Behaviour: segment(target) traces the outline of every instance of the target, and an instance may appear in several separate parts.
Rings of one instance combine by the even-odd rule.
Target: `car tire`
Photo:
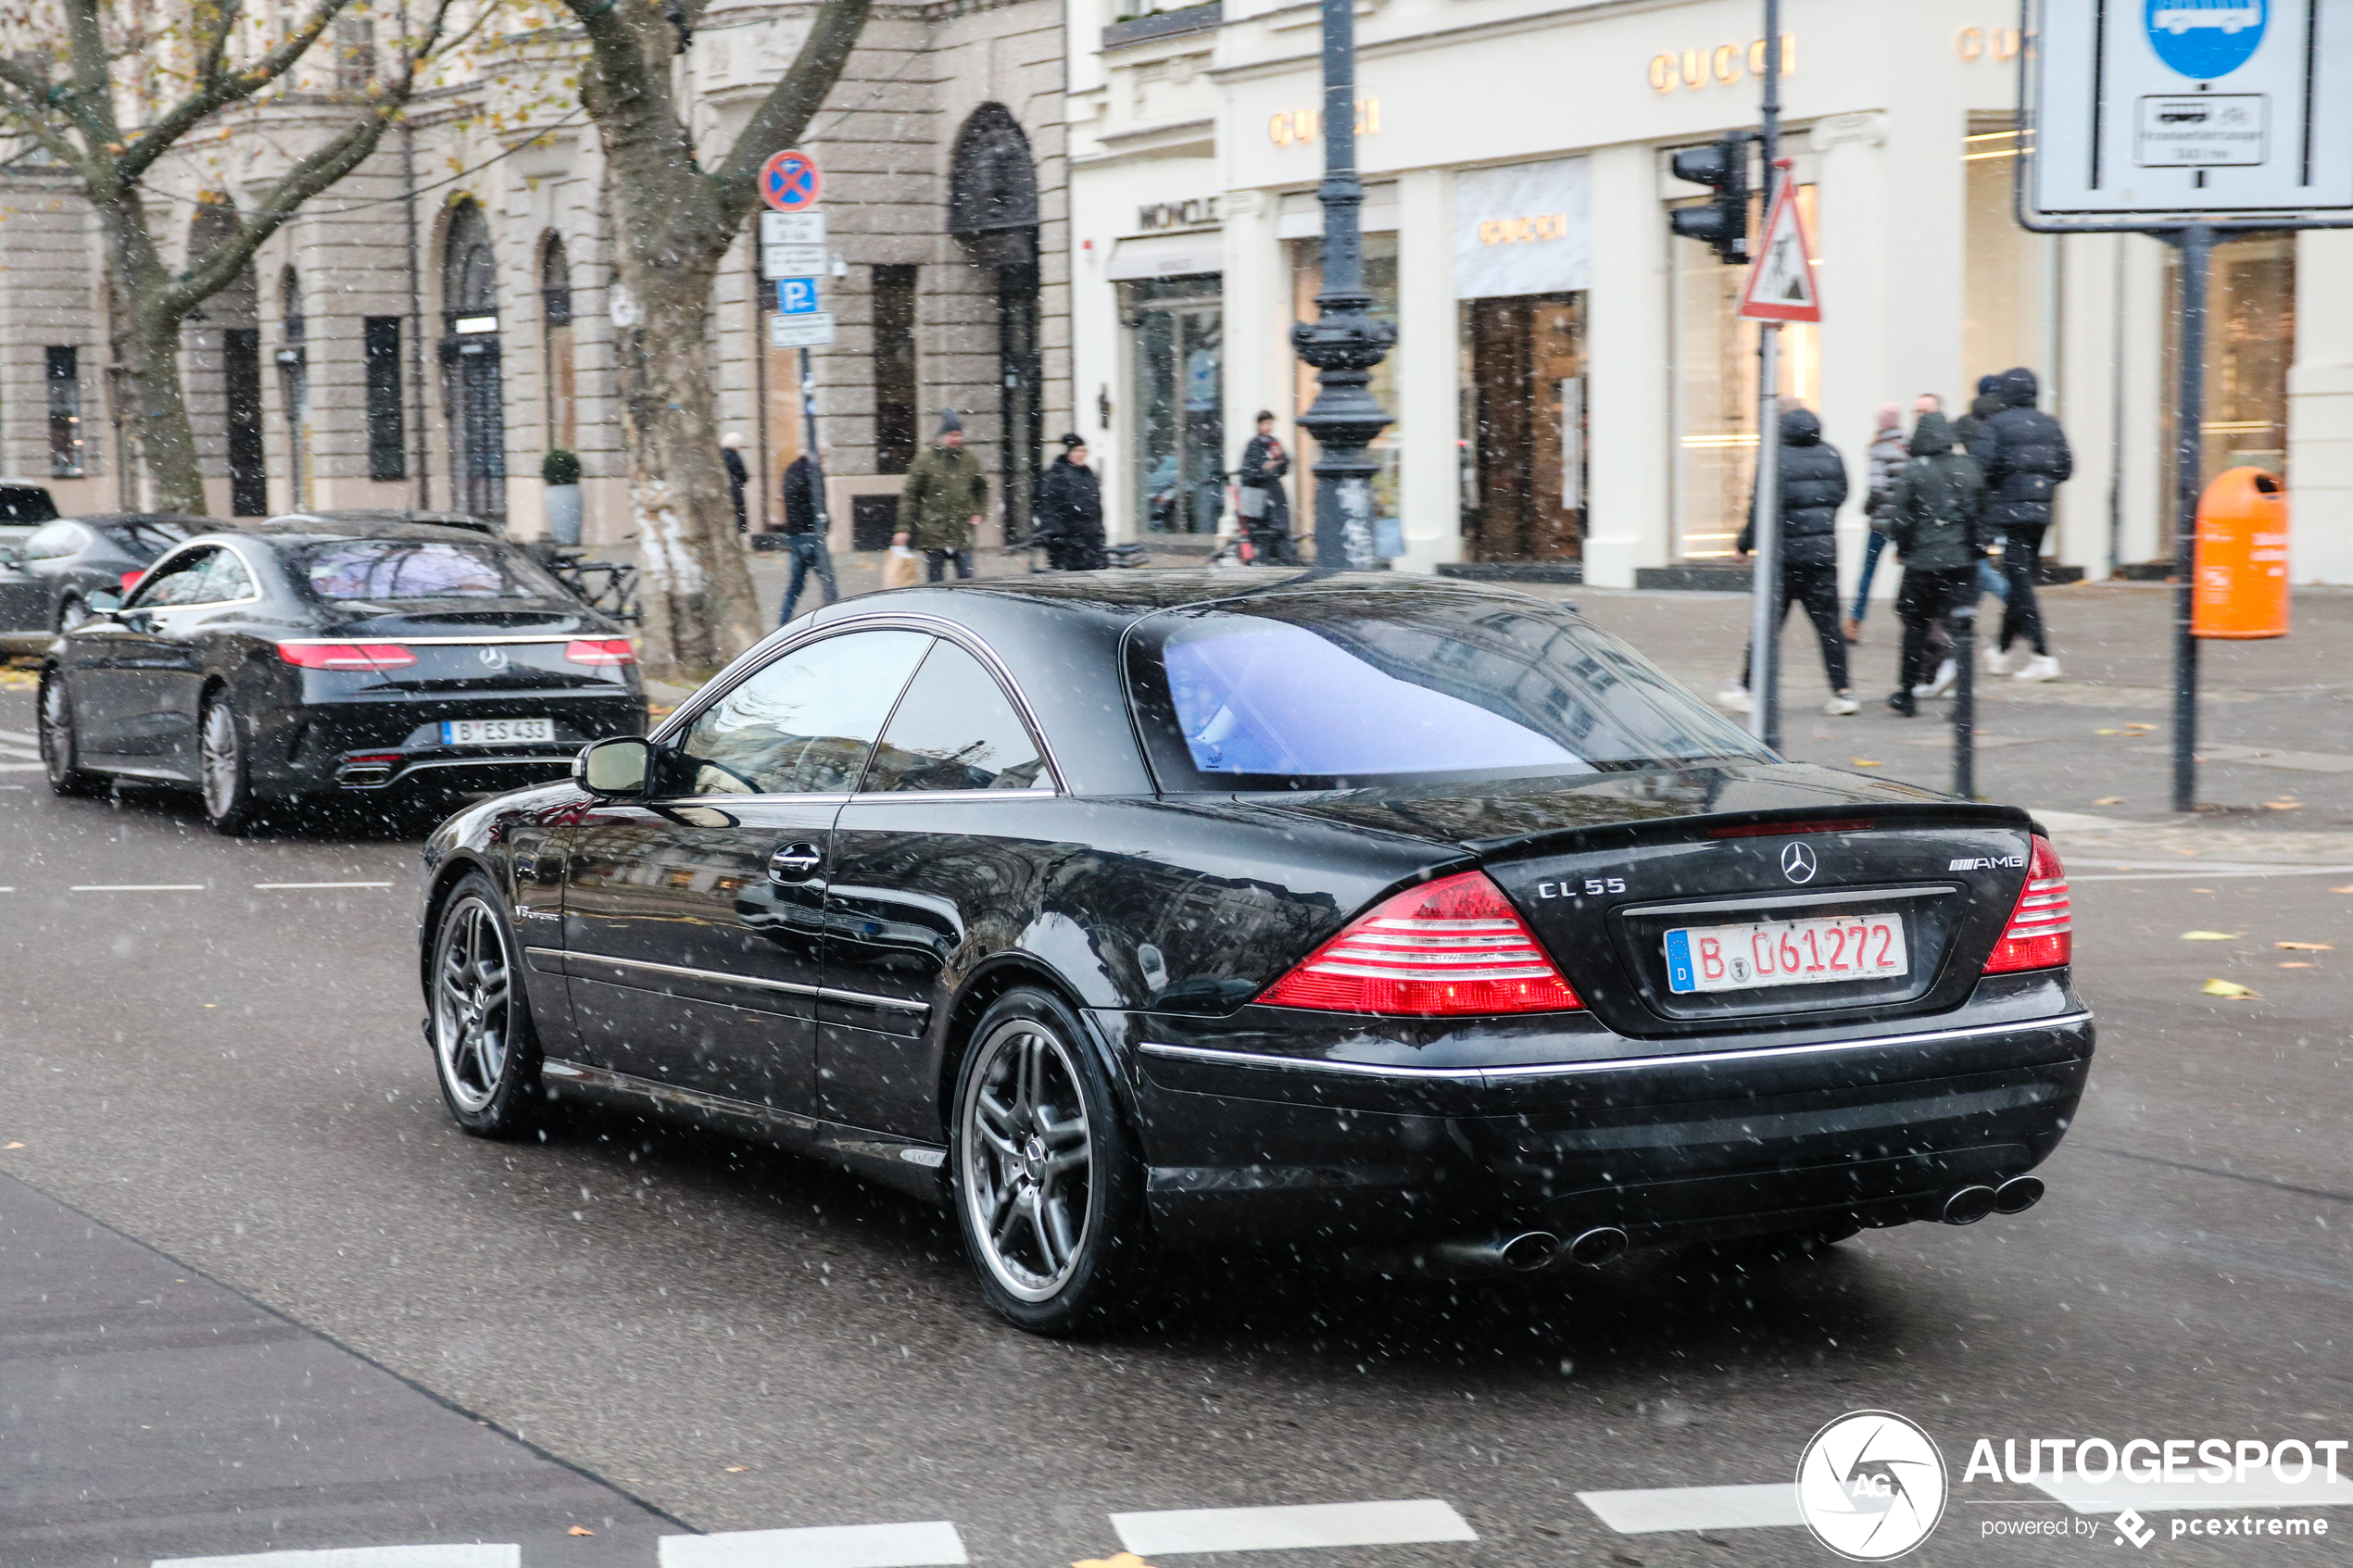
[[[214,832],[227,835],[241,835],[254,824],[255,809],[246,744],[233,708],[225,695],[215,693],[203,705],[199,726],[199,787],[208,824]]]
[[[1143,1300],[1156,1253],[1144,1211],[1141,1162],[1119,1115],[1111,1085],[1076,1014],[1059,998],[1038,988],[1018,987],[998,999],[974,1026],[958,1076],[951,1110],[950,1167],[952,1201],[969,1255],[989,1306],[1019,1328],[1046,1336],[1072,1336],[1106,1328],[1131,1315]]]
[[[59,635],[65,635],[92,620],[84,601],[77,596],[69,596],[60,602],[57,616],[57,630]]]
[[[540,1053],[523,982],[522,949],[497,888],[477,871],[463,877],[440,907],[428,947],[426,1033],[445,1105],[462,1130],[474,1137],[513,1137],[532,1127],[540,1106]]]
[[[101,793],[108,786],[105,777],[80,769],[70,698],[62,671],[53,667],[43,671],[37,699],[36,743],[52,793],[63,797],[88,797]]]

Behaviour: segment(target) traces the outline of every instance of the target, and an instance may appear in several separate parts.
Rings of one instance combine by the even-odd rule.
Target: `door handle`
[[[788,884],[807,881],[822,863],[822,854],[815,845],[805,842],[792,842],[778,847],[768,860],[767,874],[771,881]]]

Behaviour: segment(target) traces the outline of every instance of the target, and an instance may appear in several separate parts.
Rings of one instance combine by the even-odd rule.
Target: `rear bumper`
[[[1934,1216],[1953,1190],[2026,1173],[2049,1156],[2070,1123],[2087,1078],[2095,1035],[2090,1014],[2068,997],[2067,1010],[2030,1020],[1944,1017],[1933,1027],[1602,1060],[1417,1069],[1220,1055],[1213,1046],[1135,1038],[1132,1081],[1154,1223],[1175,1247],[1252,1240],[1335,1248],[1617,1226],[1638,1246],[1827,1225],[1898,1223]],[[1590,1054],[1594,1035],[1567,1035],[1562,1046]]]
[[[258,792],[275,797],[333,793],[352,797],[437,791],[476,793],[518,788],[562,778],[581,747],[595,738],[644,733],[644,701],[633,692],[585,696],[560,693],[292,706],[258,716],[253,762]],[[443,719],[551,718],[556,739],[544,743],[508,743],[486,746],[447,746],[439,743]]]

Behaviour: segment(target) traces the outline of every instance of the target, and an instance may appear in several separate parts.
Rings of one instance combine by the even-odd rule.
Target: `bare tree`
[[[713,390],[704,346],[716,270],[758,202],[757,175],[767,157],[798,143],[843,69],[871,11],[871,0],[819,0],[793,65],[752,113],[729,149],[706,169],[674,99],[672,58],[684,45],[694,16],[675,0],[564,0],[585,31],[591,53],[581,93],[605,150],[623,298],[620,364],[627,424],[632,512],[640,550],[647,663],[657,675],[710,671],[758,639],[763,632],[739,544],[719,451]]]
[[[339,18],[364,16],[366,0],[322,0],[281,32],[247,14],[243,0],[34,0],[0,11],[0,134],[31,142],[51,166],[69,173],[100,219],[120,309],[124,384],[157,506],[201,514],[207,507],[179,363],[181,324],[191,312],[239,277],[259,246],[303,205],[363,163],[398,119],[421,79],[499,8],[500,0],[479,0],[461,25],[455,0],[427,0],[419,31],[393,41],[391,69],[345,95],[360,111],[292,162],[249,215],[221,204],[228,220],[208,225],[212,243],[175,271],[151,224],[154,185],[172,155],[242,127],[272,91],[296,86],[306,57]],[[359,74],[345,60],[343,77]]]

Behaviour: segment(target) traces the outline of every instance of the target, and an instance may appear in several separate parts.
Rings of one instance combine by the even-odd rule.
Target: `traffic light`
[[[1749,198],[1747,145],[1752,134],[1735,131],[1713,144],[1679,151],[1671,156],[1671,169],[1676,179],[1714,188],[1716,194],[1705,206],[1673,209],[1669,215],[1673,233],[1707,244],[1725,264],[1744,265],[1749,261],[1747,240]]]

